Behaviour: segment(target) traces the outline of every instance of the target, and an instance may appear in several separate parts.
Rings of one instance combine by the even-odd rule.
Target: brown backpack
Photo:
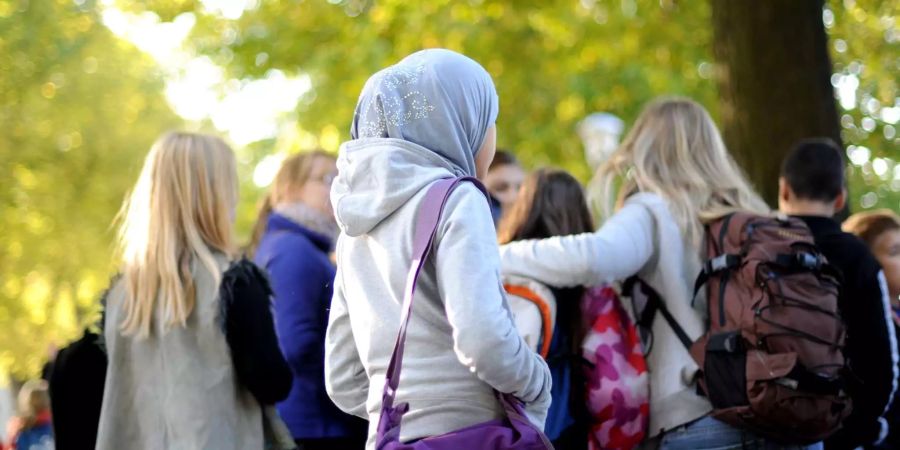
[[[841,421],[851,412],[851,401],[844,391],[845,362],[842,351],[845,335],[837,304],[840,275],[817,249],[811,232],[800,219],[783,217],[778,218],[737,212],[707,225],[707,260],[695,286],[695,296],[705,285],[708,299],[708,332],[693,343],[667,310],[657,294],[645,284],[640,285],[650,302],[642,315],[644,328],[658,309],[701,368],[698,388],[714,406],[713,417],[778,442],[793,444],[807,444],[821,441],[839,428]]]

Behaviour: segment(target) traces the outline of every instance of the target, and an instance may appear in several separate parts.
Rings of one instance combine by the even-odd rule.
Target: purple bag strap
[[[431,251],[443,210],[452,191],[463,182],[471,182],[483,192],[487,199],[488,194],[486,189],[482,183],[473,177],[445,178],[432,184],[426,193],[417,215],[414,234],[413,259],[407,277],[402,308],[400,327],[386,375],[383,399],[383,408],[391,408],[395,398],[401,371],[407,330],[412,310],[414,296],[418,278]]]

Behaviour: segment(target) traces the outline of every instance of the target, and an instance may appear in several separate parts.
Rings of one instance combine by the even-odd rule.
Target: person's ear
[[[843,210],[846,204],[847,199],[848,195],[848,192],[846,188],[842,188],[841,192],[839,194],[834,201],[834,208],[836,212]]]
[[[779,192],[778,196],[779,204],[787,203],[791,201],[794,196],[792,191],[785,178],[783,177],[779,177]]]

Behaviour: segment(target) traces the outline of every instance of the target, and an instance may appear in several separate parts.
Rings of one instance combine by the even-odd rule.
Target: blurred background
[[[286,155],[319,147],[334,152],[346,138],[358,94],[369,74],[420,48],[441,46],[460,51],[481,62],[494,76],[500,96],[499,145],[510,149],[528,166],[559,165],[587,181],[591,175],[575,125],[591,112],[606,111],[624,119],[626,130],[645,102],[660,94],[688,95],[706,105],[721,126],[730,149],[768,200],[774,202],[778,165],[792,142],[806,136],[828,136],[841,141],[847,150],[853,211],[881,207],[900,210],[900,87],[900,2],[889,0],[541,0],[421,0],[0,0],[0,374],[20,379],[36,375],[52,353],[99,317],[97,299],[116,269],[110,259],[114,234],[110,226],[154,138],[167,129],[200,130],[224,135],[237,151],[243,185],[237,220],[242,239],[249,233],[258,199]]]

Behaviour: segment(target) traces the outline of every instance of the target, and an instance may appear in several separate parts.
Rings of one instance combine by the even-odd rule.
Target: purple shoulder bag
[[[387,370],[380,417],[377,430],[376,449],[381,450],[478,450],[482,449],[503,450],[553,450],[552,445],[540,429],[533,425],[525,415],[521,402],[509,394],[496,393],[498,400],[504,408],[508,417],[477,424],[437,436],[427,437],[407,444],[399,441],[401,418],[409,409],[408,403],[401,403],[394,406],[395,397],[400,377],[406,334],[413,303],[417,280],[433,245],[440,217],[451,191],[463,182],[472,182],[487,196],[486,189],[478,180],[470,177],[442,179],[429,187],[417,217],[414,239],[413,256],[404,295],[400,328],[391,359]]]

